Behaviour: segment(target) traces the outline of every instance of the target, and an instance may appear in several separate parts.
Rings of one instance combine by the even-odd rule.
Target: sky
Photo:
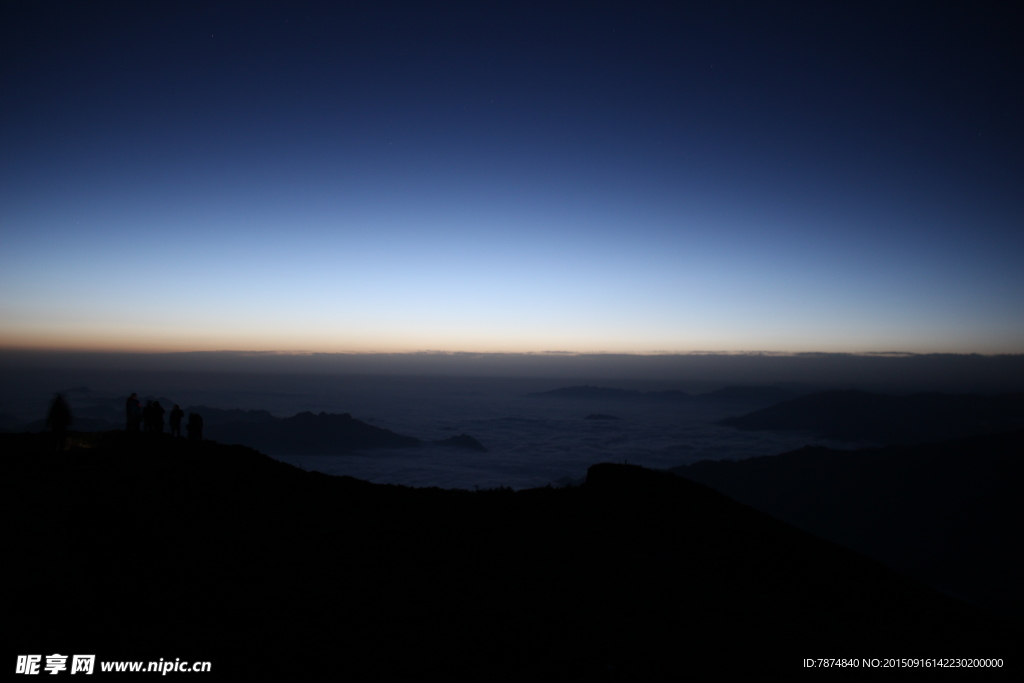
[[[575,353],[801,352],[1024,353],[1024,48],[1019,38],[1022,22],[1010,9],[934,3],[296,2],[42,2],[3,2],[0,28],[0,349],[135,351],[213,351]]]

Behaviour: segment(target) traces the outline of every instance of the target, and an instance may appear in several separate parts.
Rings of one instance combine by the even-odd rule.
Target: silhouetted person
[[[153,402],[152,416],[153,426],[152,431],[156,434],[162,434],[164,430],[164,418],[165,410],[158,401]]]
[[[57,393],[52,403],[46,419],[46,425],[54,434],[56,438],[56,451],[62,451],[63,450],[68,428],[72,422],[72,417],[70,409],[62,394]]]
[[[138,432],[140,428],[140,424],[142,416],[142,409],[136,393],[132,393],[126,402],[126,430],[130,432]]]
[[[201,442],[203,438],[203,419],[198,413],[190,413],[186,428],[187,430],[187,437],[189,441]]]
[[[176,403],[169,414],[170,433],[172,437],[181,437],[181,423],[184,416],[184,413]]]

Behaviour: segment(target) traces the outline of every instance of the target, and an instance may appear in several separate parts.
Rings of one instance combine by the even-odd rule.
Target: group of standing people
[[[144,408],[141,404],[136,393],[131,393],[126,402],[126,429],[129,433],[142,431],[153,434],[162,434],[164,430],[164,418],[165,410],[158,401],[147,401]],[[190,413],[188,422],[186,426],[189,441],[203,441],[203,419],[198,413]],[[176,403],[169,414],[170,436],[180,437],[182,420],[185,414]]]

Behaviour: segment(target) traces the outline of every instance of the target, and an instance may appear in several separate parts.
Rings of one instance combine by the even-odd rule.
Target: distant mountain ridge
[[[791,391],[775,387],[755,386],[732,386],[703,394],[691,394],[677,390],[650,391],[646,392],[618,388],[578,385],[546,391],[527,394],[535,398],[600,400],[619,401],[690,402],[750,403],[768,405],[792,398],[798,394]]]
[[[352,417],[347,413],[338,414],[303,412],[288,418],[278,418],[265,411],[223,410],[190,406],[187,412],[196,412],[204,416],[204,437],[225,443],[237,443],[254,448],[270,455],[328,455],[345,454],[360,450],[380,448],[407,448],[429,446],[446,446],[486,452],[486,448],[472,436],[463,434],[436,441],[427,441],[368,424]]]
[[[1008,431],[1024,427],[1024,393],[994,395],[921,393],[904,396],[896,396],[851,390],[824,392],[797,397],[743,416],[726,418],[721,423],[740,429],[754,431],[805,431],[825,438],[848,441],[868,441],[883,444],[909,444]]]

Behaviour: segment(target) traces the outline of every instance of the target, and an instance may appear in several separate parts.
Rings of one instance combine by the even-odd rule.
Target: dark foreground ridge
[[[884,561],[897,570],[987,608],[1024,614],[1024,546],[1024,499],[1020,493],[1024,474],[1024,430],[920,445],[848,450],[808,447],[787,453],[738,461],[704,461],[672,470],[677,474],[712,487],[741,502],[808,531]]]
[[[4,641],[10,663],[18,653],[94,653],[102,660],[211,660],[214,674],[288,678],[439,680],[656,680],[738,673],[750,680],[806,678],[803,658],[1000,657],[1011,667],[1021,634],[1015,626],[892,572],[874,561],[797,530],[696,483],[629,465],[594,465],[581,488],[469,492],[384,486],[301,471],[244,447],[113,432],[69,434],[70,451],[53,455],[49,434],[0,435],[6,520],[11,520],[4,587]],[[829,670],[829,680],[869,671]]]

